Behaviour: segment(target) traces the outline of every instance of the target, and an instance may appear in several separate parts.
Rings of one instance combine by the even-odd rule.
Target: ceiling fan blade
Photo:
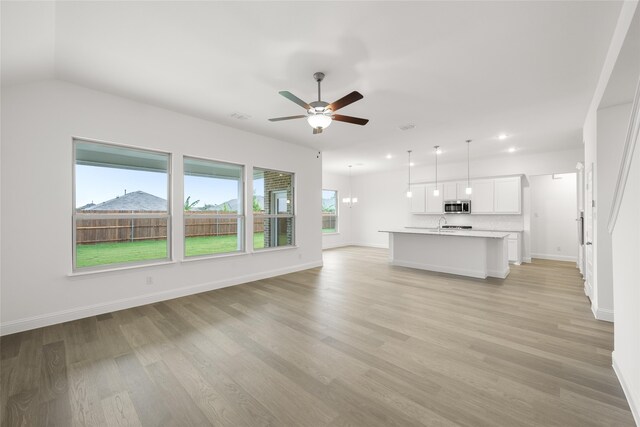
[[[321,128],[314,128],[313,131],[313,135],[322,133],[323,129]]]
[[[288,116],[284,117],[272,118],[268,119],[268,120],[273,122],[278,121],[296,119],[308,117],[305,115],[298,115],[296,116]]]
[[[280,91],[279,94],[299,105],[307,110],[311,109],[310,105],[305,102],[291,93],[287,91]]]
[[[367,119],[360,118],[349,116],[339,115],[335,114],[337,115],[333,115],[333,120],[359,125],[363,126],[367,124],[369,120]]]
[[[329,108],[333,111],[337,111],[337,110],[346,106],[363,98],[363,95],[356,91],[354,91],[349,94],[327,106]]]

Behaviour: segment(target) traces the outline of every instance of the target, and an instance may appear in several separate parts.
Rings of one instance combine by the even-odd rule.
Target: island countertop
[[[433,235],[460,237],[468,237],[491,238],[499,239],[508,237],[510,233],[505,232],[487,231],[480,231],[452,229],[442,230],[435,229],[417,228],[406,227],[404,228],[392,228],[379,230],[379,232],[412,234]]]

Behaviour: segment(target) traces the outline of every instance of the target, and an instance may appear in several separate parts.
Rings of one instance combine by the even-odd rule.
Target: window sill
[[[287,246],[276,247],[270,248],[255,249],[250,253],[254,254],[270,252],[281,251],[287,250],[298,249],[298,245],[289,245]]]
[[[155,262],[140,264],[126,266],[122,266],[111,268],[100,269],[81,271],[74,271],[68,274],[67,277],[74,277],[94,275],[115,272],[138,269],[143,268],[152,267],[175,264],[175,261],[162,261],[160,262]]]
[[[182,263],[187,263],[200,261],[234,257],[242,256],[246,256],[248,254],[245,250],[241,252],[225,253],[189,257],[185,258],[180,261]]]
[[[336,232],[324,233],[323,231],[323,236],[339,235],[340,233],[341,232]]]

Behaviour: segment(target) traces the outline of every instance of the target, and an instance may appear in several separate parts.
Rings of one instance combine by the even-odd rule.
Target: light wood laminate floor
[[[513,267],[507,280],[478,280],[387,265],[387,250],[353,247],[324,251],[325,267],[2,337],[1,348],[2,426],[118,426],[123,425],[226,426],[415,426],[633,426],[633,419],[611,366],[612,324],[593,320],[578,271],[572,263],[544,261]]]

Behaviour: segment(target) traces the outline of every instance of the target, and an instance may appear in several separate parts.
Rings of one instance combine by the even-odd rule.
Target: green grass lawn
[[[167,245],[166,240],[144,240],[140,241],[92,244],[88,245],[78,245],[76,249],[76,268],[158,259],[163,259],[167,257]],[[227,236],[215,236],[187,237],[185,244],[185,256],[194,256],[237,251],[237,238],[234,234]],[[254,248],[264,248],[264,233],[253,233]]]
[[[336,231],[336,229],[334,228],[323,228],[323,233],[335,233]]]

